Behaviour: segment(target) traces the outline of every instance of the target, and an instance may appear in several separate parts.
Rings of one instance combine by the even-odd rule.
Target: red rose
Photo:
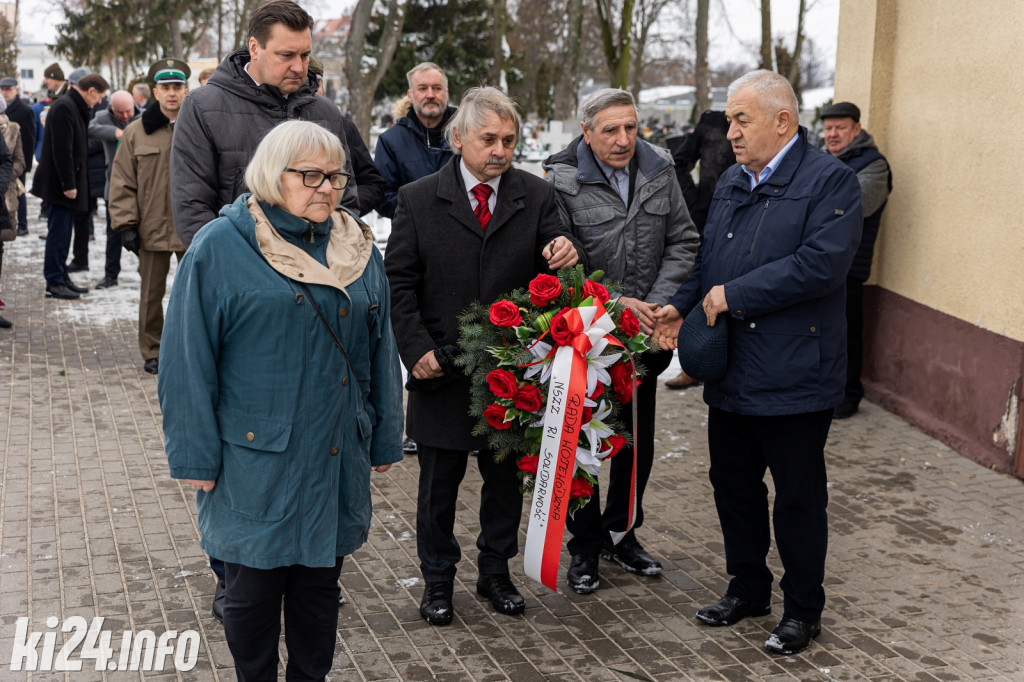
[[[606,445],[612,448],[610,453],[605,457],[609,459],[614,456],[628,444],[626,440],[622,435],[614,434],[606,439],[605,440]]]
[[[588,497],[593,494],[593,485],[583,477],[573,478],[571,485],[570,494],[570,498]]]
[[[550,331],[552,338],[558,346],[564,346],[571,345],[574,336],[573,332],[569,329],[568,323],[565,317],[565,313],[570,309],[564,308],[553,317],[550,323]]]
[[[499,430],[505,430],[511,428],[512,422],[505,422],[507,408],[498,404],[491,403],[484,411],[484,416],[489,425],[493,428]]]
[[[532,304],[539,307],[546,306],[556,299],[562,293],[562,287],[558,278],[554,276],[545,274],[539,274],[530,283],[528,289],[530,293],[530,299]]]
[[[632,398],[633,393],[632,378],[633,364],[630,362],[617,362],[610,367],[608,371],[612,379],[612,387],[614,392],[621,403],[628,403]]]
[[[586,425],[592,421],[592,414],[593,410],[589,407],[583,407],[582,414],[581,425]]]
[[[518,390],[518,383],[515,375],[508,371],[503,369],[495,369],[487,374],[486,379],[489,388],[493,394],[500,398],[507,399],[512,399],[516,394]]]
[[[597,382],[596,387],[592,394],[590,394],[589,399],[596,402],[603,394],[605,390],[604,384]]]
[[[534,454],[529,454],[520,458],[517,463],[518,468],[528,474],[536,476],[538,470],[539,460],[539,456]]]
[[[518,326],[522,323],[522,319],[519,308],[513,302],[506,300],[500,300],[491,305],[489,317],[491,323],[499,327],[503,327],[508,328]]]
[[[583,287],[583,297],[593,297],[595,301],[599,301],[602,305],[610,300],[610,295],[607,289],[599,283],[591,280],[585,280]]]
[[[622,311],[620,318],[619,327],[628,337],[632,337],[638,334],[640,330],[640,323],[634,312],[631,309],[627,308]]]
[[[519,409],[531,413],[536,412],[542,408],[544,404],[544,398],[537,386],[531,384],[527,384],[520,387],[513,399],[514,406]]]

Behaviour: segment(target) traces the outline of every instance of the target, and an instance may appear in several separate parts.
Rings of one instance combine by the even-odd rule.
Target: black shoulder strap
[[[365,410],[366,406],[365,400],[352,362],[343,344],[327,320],[311,295],[306,285],[301,282],[296,282],[303,291],[307,299],[325,328],[326,328],[335,344],[343,356],[349,368],[350,372],[358,390]]]

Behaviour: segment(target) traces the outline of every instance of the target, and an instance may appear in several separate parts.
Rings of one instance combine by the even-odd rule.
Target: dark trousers
[[[105,263],[104,274],[106,278],[116,280],[121,270],[120,264],[122,245],[120,232],[114,231],[111,227],[111,222],[108,204],[106,214],[106,234]]]
[[[44,275],[47,285],[53,286],[64,284],[68,279],[66,260],[71,246],[71,239],[77,212],[70,208],[52,203],[48,208],[48,232],[46,238],[44,256]]]
[[[825,602],[823,585],[828,532],[827,507],[828,496],[824,449],[832,419],[832,410],[784,416],[743,416],[712,407],[709,414],[708,431],[711,469],[710,476],[724,540],[727,571],[732,578],[726,594],[746,600],[759,601],[770,598],[773,576],[765,561],[770,545],[768,489],[764,481],[766,467],[771,473],[776,492],[772,518],[777,546],[785,572],[780,584],[784,595],[784,615],[808,622],[819,621]]]
[[[420,469],[417,505],[417,547],[421,571],[426,582],[452,581],[456,573],[456,565],[461,558],[460,548],[454,532],[458,490],[466,472],[469,453],[463,450],[442,449],[419,444],[418,460]],[[508,561],[518,553],[518,533],[523,507],[523,496],[520,492],[515,457],[510,455],[497,464],[490,449],[481,449],[476,457],[483,480],[479,515],[481,530],[477,540],[479,574],[484,575],[509,574]]]
[[[313,568],[297,565],[264,570],[226,562],[226,587],[224,607],[224,629],[227,642],[235,663],[237,679],[241,682],[277,681],[278,649],[281,627],[282,598],[284,603],[285,642],[288,653],[286,680],[323,680],[332,667],[337,633],[339,587],[338,583],[343,557],[338,557],[336,565],[328,568]]]
[[[861,381],[863,358],[863,282],[847,278],[846,287],[847,350],[847,372],[845,394],[845,402],[858,405],[864,395],[864,391]]]
[[[17,230],[27,230],[27,198],[25,194],[21,194],[18,199],[17,222]]]
[[[73,254],[72,262],[75,266],[87,268],[89,260],[88,247],[90,234],[92,226],[92,213],[88,212],[76,212],[74,221],[72,255]]]
[[[602,515],[599,486],[594,485],[594,497],[568,521],[566,526],[573,536],[566,544],[571,555],[598,554],[603,545],[611,542],[609,535],[611,531],[623,532],[627,523],[633,458],[631,449],[624,448],[609,461],[610,470],[606,504]],[[636,516],[633,528],[622,541],[627,542],[635,541],[635,530],[643,525],[643,496],[652,469],[654,452],[654,438],[658,377],[670,364],[672,356],[671,351],[648,351],[639,358],[646,371],[634,398],[637,402],[636,447],[637,459]],[[628,432],[633,433],[632,406],[628,404],[623,406],[619,416]]]
[[[141,354],[144,360],[159,357],[160,343],[164,321],[163,301],[171,256],[175,255],[179,263],[185,252],[155,251],[139,249],[139,256],[141,279],[139,317],[139,345]]]

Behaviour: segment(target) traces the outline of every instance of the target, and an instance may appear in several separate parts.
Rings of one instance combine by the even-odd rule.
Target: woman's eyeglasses
[[[286,168],[285,171],[303,175],[303,186],[316,189],[320,187],[325,179],[327,179],[331,187],[336,190],[343,190],[347,185],[351,174],[340,172],[328,174],[318,170],[299,170],[291,168]]]

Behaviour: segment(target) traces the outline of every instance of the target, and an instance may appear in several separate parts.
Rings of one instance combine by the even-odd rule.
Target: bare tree
[[[554,102],[555,117],[564,120],[571,118],[575,115],[578,103],[579,68],[583,28],[583,0],[568,0],[568,18],[565,41],[565,55],[562,60]]]
[[[387,15],[378,18],[383,24],[378,45],[368,45],[366,37],[370,24],[374,0],[359,0],[353,12],[345,53],[345,73],[349,95],[349,105],[353,121],[357,126],[364,141],[369,145],[369,133],[374,93],[390,64],[400,39],[405,17],[405,6],[401,0],[387,0]]]
[[[615,26],[615,0],[594,0],[597,8],[602,41],[609,74],[611,87],[625,89],[628,85],[631,51],[633,12],[636,0],[623,0],[618,13],[618,27]]]
[[[697,0],[696,24],[695,67],[694,71],[695,83],[695,103],[692,119],[695,123],[704,111],[710,108],[710,76],[708,68],[708,36],[709,0]]]
[[[660,16],[667,5],[679,0],[636,0],[633,27],[632,45],[633,59],[632,66],[633,82],[632,93],[637,99],[644,84],[644,70],[651,60],[650,48],[649,42]],[[674,38],[679,39],[678,33]]]
[[[492,35],[492,63],[489,78],[491,84],[500,87],[503,83],[503,73],[505,69],[505,39],[508,22],[506,0],[493,0],[494,31]]]
[[[771,26],[771,0],[761,0],[761,35],[760,58],[759,68],[774,71],[773,49],[772,48],[773,42]]]

